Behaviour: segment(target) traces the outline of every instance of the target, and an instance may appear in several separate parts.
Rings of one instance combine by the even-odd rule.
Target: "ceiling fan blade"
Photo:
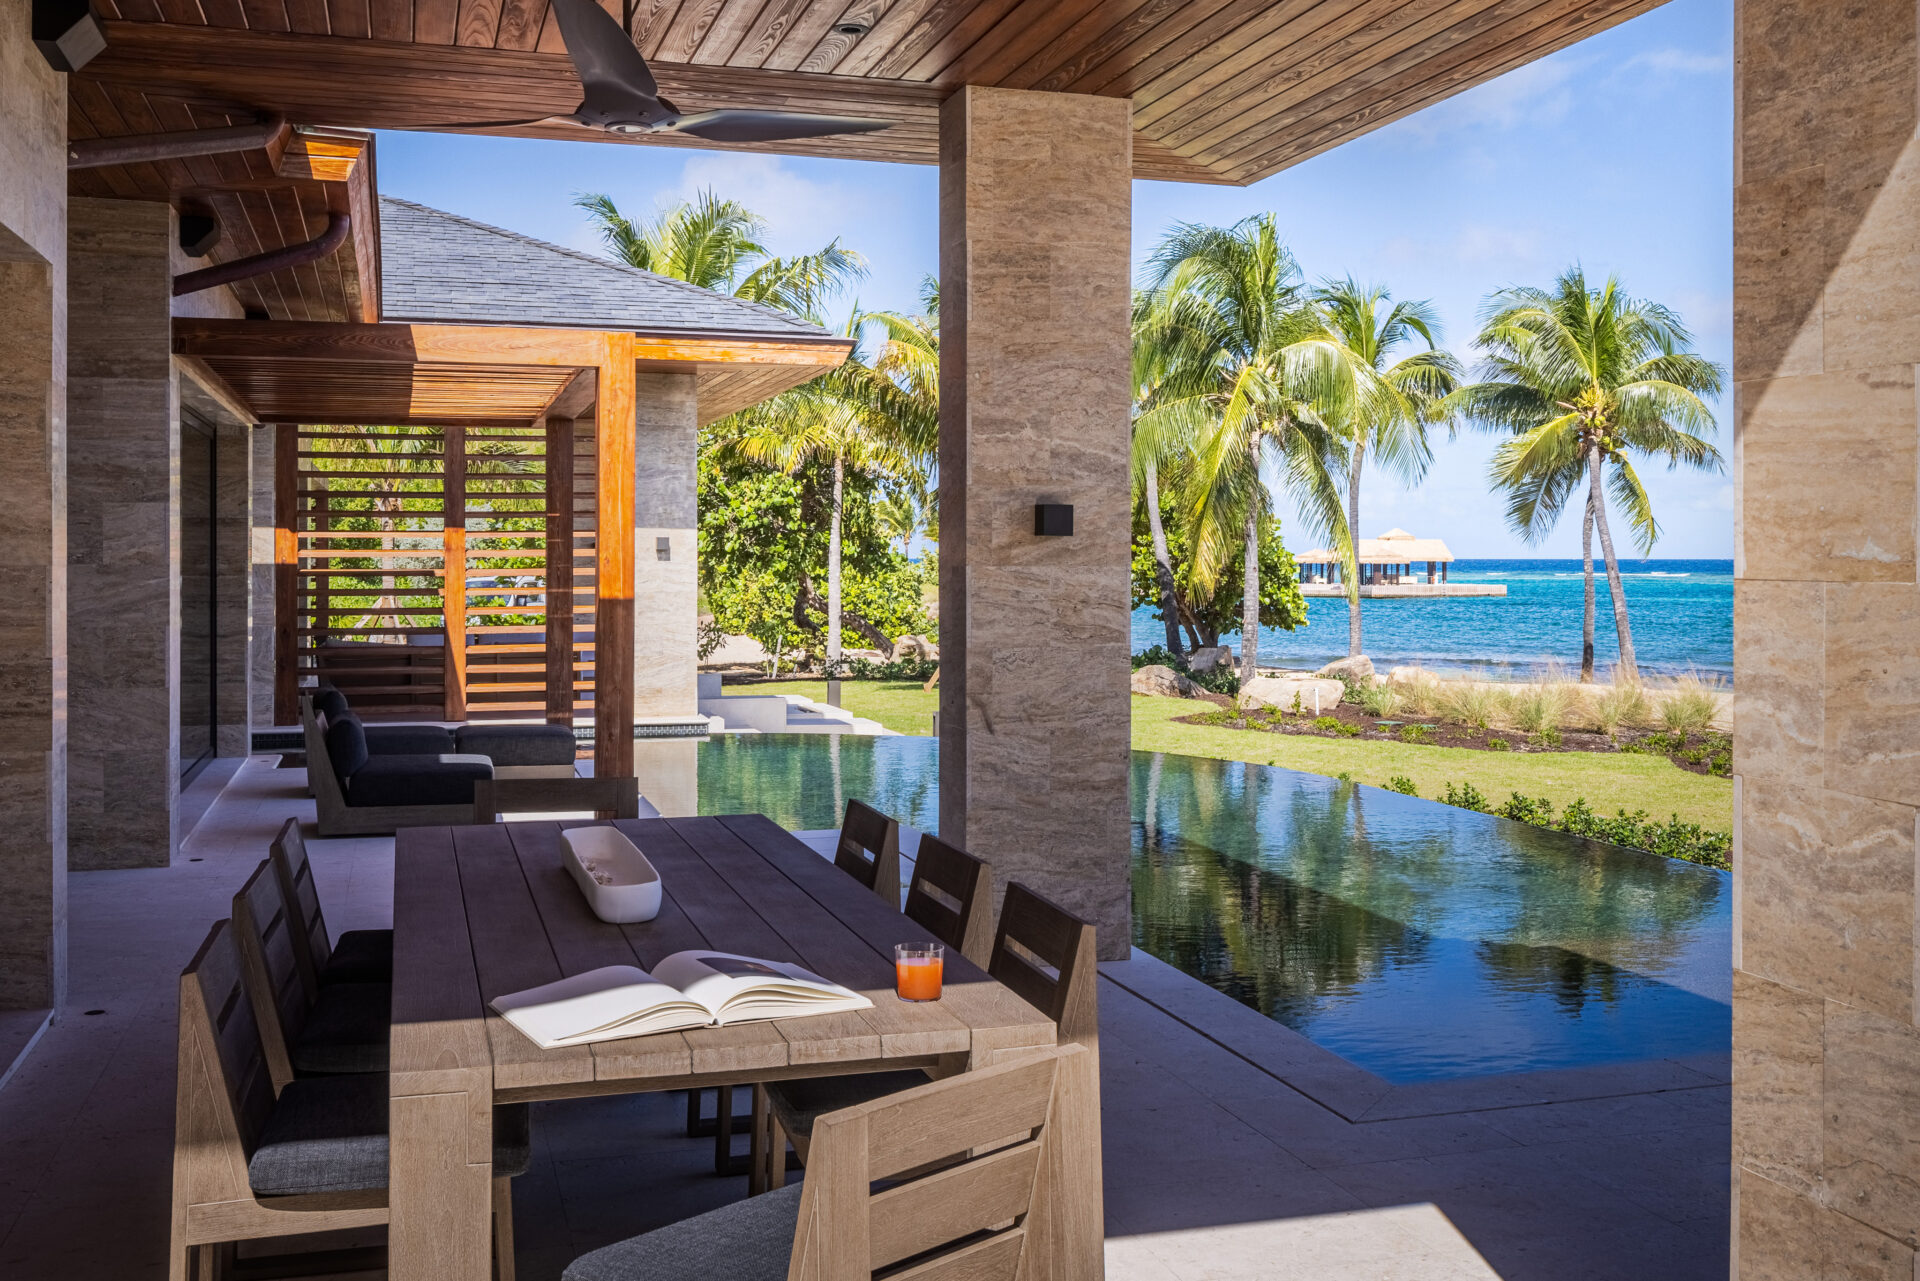
[[[746,109],[719,109],[681,117],[666,128],[670,131],[717,142],[770,142],[875,131],[891,127],[892,122],[877,119],[828,116]]]
[[[550,0],[567,50],[579,76],[589,103],[608,97],[625,104],[635,99],[656,100],[659,88],[645,60],[620,22],[593,0]]]

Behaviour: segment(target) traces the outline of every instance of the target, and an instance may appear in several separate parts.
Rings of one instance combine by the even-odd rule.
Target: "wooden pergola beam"
[[[596,518],[596,618],[594,652],[595,773],[600,776],[626,777],[633,774],[635,575],[633,548],[636,372],[630,335],[608,334],[599,366],[596,411],[597,507]]]

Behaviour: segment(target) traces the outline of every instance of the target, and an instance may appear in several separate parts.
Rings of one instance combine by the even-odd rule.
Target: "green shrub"
[[[1409,724],[1401,727],[1399,734],[1401,740],[1410,744],[1424,744],[1433,742],[1433,727],[1423,724]]]
[[[1489,808],[1485,797],[1470,783],[1463,785],[1457,790],[1450,781],[1445,784],[1445,791],[1442,798],[1443,803],[1461,808],[1484,812]]]
[[[1324,732],[1333,733],[1349,737],[1356,736],[1361,732],[1358,727],[1346,723],[1333,716],[1324,715],[1314,719],[1311,724],[1314,729]]]
[[[1719,681],[1705,681],[1695,674],[1689,674],[1674,683],[1665,693],[1659,709],[1660,720],[1669,730],[1683,735],[1705,731],[1719,711]]]
[[[1418,796],[1419,794],[1416,786],[1411,779],[1403,775],[1394,775],[1389,780],[1386,786],[1388,790],[1411,796]]]
[[[1518,687],[1510,694],[1508,716],[1514,728],[1534,735],[1567,722],[1577,698],[1573,686],[1561,681],[1550,679]]]
[[[1623,809],[1610,819],[1596,814],[1583,798],[1574,799],[1556,820],[1551,802],[1543,798],[1530,798],[1516,792],[1497,807],[1490,807],[1483,796],[1470,784],[1458,790],[1448,782],[1443,799],[1445,804],[1492,814],[1536,826],[1600,840],[1668,857],[1726,870],[1730,868],[1731,834],[1706,829],[1698,824],[1682,822],[1675,814],[1665,823],[1649,820],[1645,811],[1628,812]]]
[[[1391,685],[1366,682],[1356,690],[1354,701],[1368,714],[1377,718],[1391,717],[1401,705],[1401,696]]]
[[[925,682],[938,668],[938,661],[923,659],[906,659],[878,662],[864,658],[844,659],[838,664],[840,679],[883,681],[908,681]]]
[[[1192,671],[1185,656],[1175,655],[1163,644],[1157,644],[1130,656],[1133,670],[1152,665],[1162,665],[1186,676],[1202,689],[1230,697],[1237,695],[1240,684],[1237,670],[1230,664],[1218,666],[1204,673]]]
[[[1516,791],[1510,794],[1509,800],[1490,811],[1500,817],[1537,826],[1549,827],[1553,826],[1552,803],[1544,798],[1529,798]]]
[[[1563,745],[1563,736],[1560,730],[1554,726],[1548,726],[1535,735],[1535,740],[1539,745],[1550,748],[1557,748]]]
[[[1499,738],[1488,738],[1486,745],[1487,750],[1494,751],[1506,751],[1510,750],[1510,746],[1506,739]]]

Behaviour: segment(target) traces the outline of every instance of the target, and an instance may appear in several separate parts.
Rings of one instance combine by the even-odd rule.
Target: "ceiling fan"
[[[771,142],[882,130],[893,122],[875,119],[747,109],[720,109],[684,114],[661,94],[647,62],[618,21],[594,0],[550,0],[569,56],[583,85],[584,99],[572,114],[513,120],[474,121],[411,127],[417,130],[494,128],[565,122],[616,135],[671,133],[722,143]]]

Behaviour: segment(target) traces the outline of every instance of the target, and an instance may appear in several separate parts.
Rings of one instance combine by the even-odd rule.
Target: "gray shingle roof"
[[[828,332],[784,312],[389,196],[380,197],[381,297],[383,320],[545,326],[640,332],[675,332],[782,339],[830,339]]]

